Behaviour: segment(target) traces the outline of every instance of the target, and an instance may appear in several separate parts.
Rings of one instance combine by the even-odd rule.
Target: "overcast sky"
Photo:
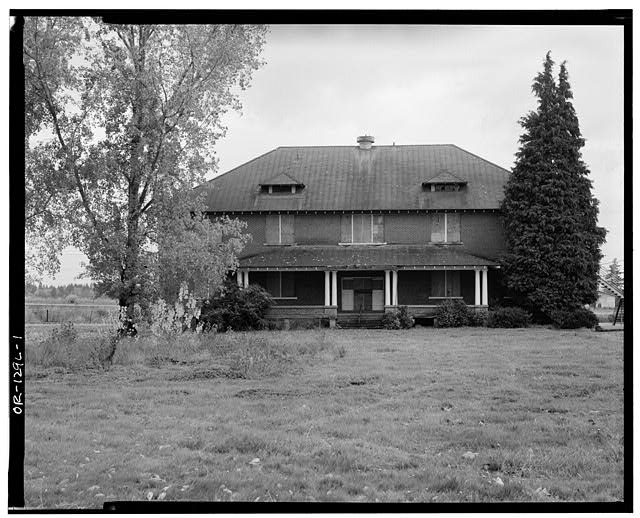
[[[263,53],[266,64],[255,73],[250,89],[242,93],[243,113],[226,115],[227,135],[216,146],[220,174],[279,146],[330,145],[355,145],[357,135],[371,134],[379,145],[428,144],[452,143],[510,170],[522,131],[517,121],[537,104],[530,87],[549,49],[557,64],[566,59],[575,106],[586,145],[582,155],[591,172],[595,195],[600,201],[600,222],[608,231],[604,262],[623,258],[623,27],[431,26],[317,26],[273,25]],[[73,282],[81,256],[68,250],[63,259],[63,269],[55,284]]]

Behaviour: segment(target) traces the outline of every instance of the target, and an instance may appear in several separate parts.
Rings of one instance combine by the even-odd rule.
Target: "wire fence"
[[[104,324],[112,322],[114,318],[117,318],[119,313],[119,306],[112,304],[108,305],[90,304],[63,304],[41,303],[25,303],[25,323],[57,323],[66,322],[96,324]]]

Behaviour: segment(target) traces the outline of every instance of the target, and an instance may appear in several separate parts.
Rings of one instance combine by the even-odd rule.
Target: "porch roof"
[[[496,262],[470,254],[460,245],[384,245],[308,246],[279,246],[267,251],[240,258],[240,267],[259,270],[276,269],[370,269],[419,268],[458,267],[465,268],[499,266]]]

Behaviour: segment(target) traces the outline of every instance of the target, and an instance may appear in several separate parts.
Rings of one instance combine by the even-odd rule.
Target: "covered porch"
[[[244,287],[254,284],[262,286],[274,297],[274,303],[267,316],[271,319],[328,319],[333,326],[339,315],[383,313],[405,305],[415,317],[429,317],[445,299],[459,299],[477,310],[487,310],[492,275],[488,271],[498,269],[497,263],[465,253],[459,246],[455,247],[421,246],[349,247],[284,247],[258,255],[241,259],[236,278],[239,286]]]

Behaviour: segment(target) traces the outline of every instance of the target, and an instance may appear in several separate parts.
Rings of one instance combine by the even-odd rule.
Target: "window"
[[[431,241],[439,243],[451,243],[460,242],[460,213],[436,213],[432,215],[431,232]]]
[[[261,193],[266,194],[295,194],[297,191],[297,185],[261,185]]]
[[[445,192],[459,191],[461,187],[460,184],[431,184],[431,191],[434,192]]]
[[[266,215],[266,221],[265,236],[267,244],[294,244],[295,240],[294,235],[294,215],[279,214],[281,215]]]
[[[266,272],[266,291],[275,298],[295,298],[295,293],[294,272]]]
[[[460,271],[434,271],[431,275],[431,297],[437,298],[460,297]]]
[[[341,239],[341,243],[384,243],[384,222],[383,215],[365,214],[351,214],[342,216]]]

